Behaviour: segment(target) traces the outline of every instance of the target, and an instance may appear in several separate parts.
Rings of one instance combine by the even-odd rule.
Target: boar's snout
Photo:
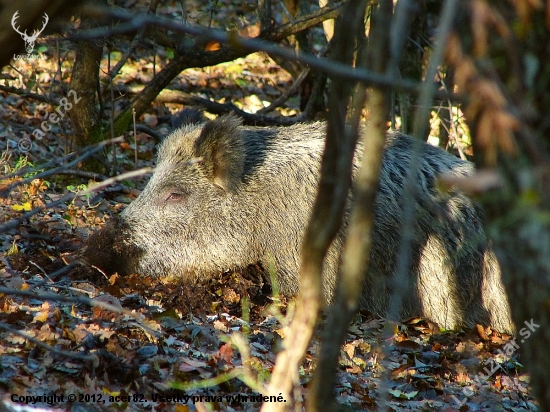
[[[116,272],[122,275],[127,275],[135,272],[136,266],[134,262],[138,261],[140,257],[144,252],[132,241],[132,229],[128,222],[123,218],[118,218],[111,222],[107,223],[103,229],[92,233],[87,242],[85,253],[86,260],[91,264],[96,266],[107,274],[111,274]]]

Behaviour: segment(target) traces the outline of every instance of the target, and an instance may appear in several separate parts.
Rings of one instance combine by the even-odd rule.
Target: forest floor
[[[147,181],[147,175],[130,182],[117,183],[108,188],[47,209],[0,234],[0,285],[4,288],[0,297],[0,393],[6,409],[12,401],[58,410],[199,411],[257,411],[261,405],[257,388],[268,379],[286,329],[285,314],[292,311],[292,300],[273,298],[263,269],[252,266],[238,273],[227,272],[199,284],[166,283],[136,275],[126,277],[102,273],[86,264],[82,257],[87,237],[118,215],[139,193]],[[409,319],[397,324],[362,313],[356,316],[342,350],[335,391],[338,402],[350,410],[432,411],[510,411],[537,410],[519,354],[520,344],[512,337],[487,329],[444,331],[425,319]],[[0,226],[35,208],[41,207],[95,183],[73,171],[37,178],[45,163],[71,153],[72,131],[67,117],[55,123],[47,119],[57,106],[19,94],[0,92],[0,191],[14,183],[29,179],[0,200]],[[292,82],[290,75],[262,53],[253,55],[206,69],[186,69],[174,82],[172,87],[219,102],[230,101],[251,114],[283,94]],[[36,47],[47,59],[30,61],[17,60],[1,71],[0,83],[58,100],[66,98],[74,56],[70,46],[45,37]],[[157,46],[157,59],[153,65],[150,49],[139,49],[115,79],[115,115],[127,97],[145,84],[170,60],[170,50]],[[157,141],[146,133],[128,134],[126,142],[116,146],[117,166],[121,172],[153,164]],[[179,104],[155,103],[139,121],[163,135],[170,133],[169,116],[182,108]],[[301,411],[319,347],[318,332],[300,369],[300,385],[294,393],[296,409]],[[273,113],[273,117],[299,114],[299,97],[294,95]],[[122,314],[88,304],[86,298],[111,304],[123,310]],[[41,140],[32,133],[47,120],[50,129]],[[112,65],[125,50],[111,50]],[[67,301],[45,298],[45,294],[62,295]],[[193,16],[199,24],[210,13]],[[164,14],[178,12],[163,5]],[[134,164],[136,144],[139,161]]]

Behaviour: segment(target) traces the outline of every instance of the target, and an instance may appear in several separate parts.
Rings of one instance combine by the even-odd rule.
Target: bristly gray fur
[[[142,193],[122,214],[115,230],[105,237],[112,261],[119,272],[201,279],[223,270],[244,267],[252,263],[274,261],[280,290],[289,296],[297,293],[301,244],[316,193],[326,127],[324,123],[298,124],[290,127],[270,128],[244,127],[235,116],[222,116],[216,120],[185,125],[166,138],[159,151],[157,170]],[[424,316],[449,329],[480,324],[505,332],[513,331],[508,301],[501,282],[499,267],[484,235],[482,212],[474,202],[460,193],[442,194],[435,187],[435,175],[446,173],[467,176],[473,173],[472,165],[430,145],[422,144],[417,185],[410,285],[401,313],[401,317]],[[402,231],[403,188],[412,153],[413,138],[397,133],[388,133],[375,208],[375,220],[370,270],[366,273],[362,307],[378,315],[385,316],[393,293],[392,277],[395,270]],[[323,276],[325,298],[331,300],[340,259],[340,254],[346,224],[327,254]],[[362,148],[357,148],[356,167],[361,158]]]

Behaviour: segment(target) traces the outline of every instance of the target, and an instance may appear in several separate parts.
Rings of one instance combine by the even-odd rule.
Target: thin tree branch
[[[54,175],[75,165],[94,154],[103,149],[106,145],[120,143],[125,140],[122,136],[117,138],[105,141],[93,146],[86,150],[78,157],[72,161],[66,164],[53,169],[48,170],[37,174],[25,179],[20,180],[13,183],[0,191],[0,197],[7,197],[11,191],[16,187],[22,185],[32,182],[35,179],[39,179],[53,175]]]
[[[280,106],[289,99],[291,95],[295,93],[309,73],[310,69],[306,67],[294,81],[292,85],[280,96],[275,100],[268,106],[261,109],[256,112],[256,115],[262,115],[268,113],[272,111],[276,108]]]
[[[52,174],[63,175],[74,176],[81,177],[94,180],[100,180],[102,181],[108,179],[108,177],[100,173],[90,172],[82,170],[71,169],[68,169],[64,170],[59,170]]]
[[[43,95],[27,91],[27,90],[17,88],[3,85],[0,85],[0,91],[3,91],[7,93],[19,95],[19,96],[35,100],[57,106],[58,102],[54,100]]]
[[[0,329],[13,334],[20,336],[29,341],[34,343],[39,346],[51,352],[59,355],[82,360],[92,360],[96,359],[96,356],[90,355],[83,355],[79,354],[58,349],[51,346],[41,341],[36,338],[18,330],[10,327],[1,322],[0,323]]]
[[[126,52],[124,54],[114,67],[111,69],[106,77],[111,79],[116,76],[132,54],[133,54],[137,46],[142,40],[144,36],[146,31],[146,27],[142,27],[138,32],[132,41]],[[160,1],[161,0],[152,0],[148,8],[148,13],[153,15],[156,13],[156,9]]]
[[[53,159],[43,164],[31,168],[27,165],[16,172],[3,176],[3,179],[10,179],[10,178],[22,176],[26,174],[39,172],[49,167],[67,160],[75,156],[78,154],[74,152],[59,158]]]
[[[200,53],[204,60],[201,64],[195,55],[191,52],[185,56],[177,56],[166,66],[165,71],[171,65],[177,67],[178,73],[187,68],[194,67],[199,63],[202,67],[241,57],[251,52],[262,51],[286,59],[290,59],[302,62],[314,69],[324,72],[334,77],[345,78],[351,81],[363,82],[365,84],[391,88],[402,91],[409,91],[419,94],[422,90],[423,83],[404,79],[397,79],[393,76],[386,74],[379,74],[369,70],[358,68],[352,68],[348,65],[327,58],[323,58],[307,53],[296,54],[294,49],[283,47],[274,43],[291,34],[284,26],[266,33],[262,33],[258,38],[243,38],[234,33],[213,29],[207,29],[197,26],[183,25],[175,21],[157,16],[139,15],[133,15],[127,12],[100,8],[93,8],[94,13],[127,22],[111,29],[100,28],[81,31],[69,37],[76,39],[90,39],[102,37],[108,34],[124,33],[135,30],[147,25],[161,25],[166,28],[177,32],[195,35],[202,39],[209,39],[218,41],[227,45],[216,52],[206,53]],[[454,101],[461,102],[466,102],[466,96],[437,90],[434,95],[439,98],[449,98]],[[333,13],[327,13],[324,18],[334,18]],[[339,8],[332,11],[336,14],[342,12]],[[229,54],[228,48],[236,50]],[[302,29],[310,28],[309,24]]]
[[[255,114],[246,112],[236,106],[232,103],[219,103],[184,92],[172,90],[163,90],[154,101],[168,103],[166,102],[182,104],[190,106],[201,107],[210,113],[218,115],[228,113],[234,113],[243,119],[245,124],[249,124],[261,126],[288,126],[304,120],[304,116],[300,115],[295,117],[272,118],[264,115],[259,111]]]
[[[142,133],[145,133],[153,137],[157,142],[161,142],[163,141],[165,136],[164,136],[152,129],[144,125],[140,124],[135,124],[135,129],[136,133],[138,131]],[[134,140],[135,138],[135,132],[134,134]]]
[[[336,371],[340,354],[340,348],[346,338],[349,325],[358,308],[365,277],[365,271],[368,267],[372,242],[372,230],[374,226],[374,207],[379,181],[379,174],[386,138],[386,119],[389,103],[388,91],[373,87],[368,96],[369,121],[362,133],[363,147],[362,161],[354,183],[354,195],[352,209],[346,237],[342,251],[342,262],[340,267],[334,302],[330,309],[323,331],[321,348],[316,369],[310,388],[310,395],[307,405],[307,411],[338,411],[334,398],[334,388],[336,381]],[[357,64],[382,73],[387,69],[389,53],[389,28],[392,23],[393,0],[380,0],[378,7],[373,6],[370,20],[371,28],[368,41],[368,50],[359,47]],[[366,99],[366,89],[360,85],[355,90],[350,117],[350,127],[356,134]],[[364,36],[364,26],[360,25],[361,29],[356,35],[360,43],[366,43]]]
[[[330,91],[331,108],[327,125],[327,136],[321,163],[321,177],[310,220],[304,236],[302,247],[299,282],[300,291],[296,305],[296,311],[288,332],[283,342],[283,350],[279,352],[268,388],[269,394],[280,394],[288,403],[291,399],[292,388],[298,383],[298,366],[306,351],[314,330],[323,301],[322,277],[325,256],[327,251],[341,227],[348,191],[351,184],[351,173],[357,134],[356,128],[346,128],[345,119],[354,81],[344,78],[335,78],[332,83]],[[352,0],[346,4],[343,14],[338,23],[334,40],[338,59],[343,65],[351,64],[355,50],[355,35],[358,30],[358,25],[362,27],[366,0]],[[274,412],[286,410],[285,403],[263,403],[262,412]]]
[[[1,233],[17,226],[23,221],[43,211],[54,207],[60,204],[71,201],[79,196],[84,196],[95,191],[111,185],[113,183],[141,176],[145,174],[152,173],[153,169],[149,167],[144,168],[133,171],[111,178],[79,192],[66,195],[57,200],[28,212],[17,218],[15,218],[0,226],[0,233]]]
[[[115,306],[101,300],[82,296],[67,296],[51,293],[37,292],[0,287],[0,293],[8,295],[27,297],[43,301],[48,301],[74,303],[79,303],[94,307],[98,307],[108,311],[124,315],[136,320],[140,324],[139,326],[155,337],[160,337],[161,333],[141,324],[142,320],[142,315],[131,310]]]
[[[433,81],[438,68],[442,61],[447,39],[456,15],[458,0],[446,0],[443,5],[435,46],[426,76],[415,117],[414,130],[414,143],[407,174],[403,189],[402,235],[397,260],[396,268],[393,283],[393,293],[388,310],[388,319],[398,319],[404,297],[409,291],[409,269],[412,257],[412,245],[414,234],[413,226],[416,197],[417,178],[419,171],[419,164],[421,148],[424,134],[426,133],[428,124],[427,120],[431,109],[431,102],[435,94],[435,85]],[[386,334],[392,335],[390,322],[386,327]],[[389,354],[389,345],[385,348]]]

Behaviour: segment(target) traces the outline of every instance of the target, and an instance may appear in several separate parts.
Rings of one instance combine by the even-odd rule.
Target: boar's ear
[[[196,156],[202,157],[202,162],[198,165],[207,178],[215,185],[227,191],[235,190],[240,182],[243,174],[245,156],[241,125],[241,120],[237,117],[232,115],[228,115],[206,123],[203,128],[200,135],[196,141],[194,147]]]
[[[202,111],[191,108],[186,108],[171,117],[171,125],[173,129],[177,129],[189,125],[193,125],[206,122],[207,119],[204,116]]]

